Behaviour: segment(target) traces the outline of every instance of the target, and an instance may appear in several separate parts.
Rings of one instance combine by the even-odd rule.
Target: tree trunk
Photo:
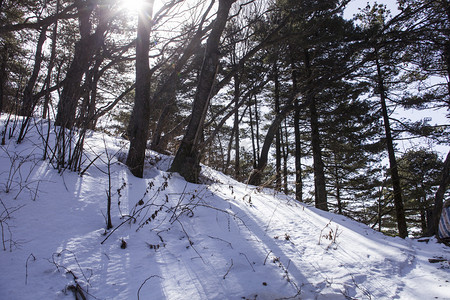
[[[398,172],[398,168],[396,160],[395,153],[391,131],[386,103],[386,99],[384,83],[381,67],[378,57],[378,53],[376,49],[375,56],[376,54],[377,78],[377,82],[378,88],[380,95],[380,99],[382,108],[382,112],[385,130],[386,139],[386,143],[388,154],[390,167],[390,171],[393,188],[394,198],[394,204],[396,212],[397,223],[398,227],[399,235],[402,238],[406,238],[408,235],[405,214],[402,197],[400,182],[400,178]]]
[[[126,163],[133,175],[142,178],[143,176],[145,153],[149,130],[149,122],[151,109],[150,96],[150,80],[151,75],[149,65],[149,58],[150,36],[152,20],[154,0],[146,0],[144,3],[144,10],[139,13],[138,26],[136,45],[136,75],[135,98],[135,102],[130,120],[128,136],[129,134],[130,145]]]
[[[72,128],[74,124],[78,101],[81,95],[81,87],[80,87],[83,76],[87,70],[90,62],[96,50],[100,48],[103,42],[103,35],[107,28],[106,23],[100,23],[93,34],[90,34],[91,28],[91,22],[90,17],[95,7],[95,5],[80,2],[77,7],[79,14],[80,32],[81,38],[75,45],[75,50],[73,59],[68,70],[63,84],[63,88],[58,106],[55,124],[59,126],[63,126],[67,128]]]
[[[249,117],[251,136],[252,145],[253,163],[253,168],[256,169],[258,163],[258,159],[257,154],[255,142],[255,134],[254,130],[252,113],[251,108],[251,104],[249,107]]]
[[[204,57],[193,105],[190,121],[185,134],[176,154],[171,166],[170,171],[177,172],[184,177],[187,181],[194,182],[198,182],[200,170],[200,161],[201,155],[199,147],[199,140],[203,132],[203,126],[209,104],[213,84],[216,77],[220,54],[218,48],[221,36],[227,22],[228,14],[232,4],[236,0],[219,0],[219,5],[216,19],[207,41]]]
[[[5,101],[4,102],[5,95],[5,85],[7,81],[8,74],[7,72],[8,52],[8,46],[6,42],[3,46],[2,53],[0,69],[0,113],[3,112],[4,106],[3,108]]]
[[[287,105],[281,111],[275,118],[267,131],[263,146],[261,150],[257,167],[251,173],[248,180],[248,184],[255,185],[261,185],[262,173],[267,165],[268,159],[268,155],[271,145],[276,133],[278,130],[281,123],[288,114],[294,109],[294,105],[292,105],[293,99],[291,99]]]
[[[282,135],[282,140],[284,135],[284,140],[282,144],[283,167],[283,190],[286,195],[288,194],[288,130],[287,121],[285,117],[284,124],[284,129],[285,129]]]
[[[308,95],[309,99],[310,120],[311,132],[311,143],[313,155],[314,187],[315,185],[315,207],[323,210],[328,211],[327,200],[326,187],[326,183],[324,171],[324,164],[322,158],[321,145],[319,129],[318,115],[316,105],[315,97],[312,95]]]
[[[258,164],[259,164],[260,156],[258,155],[260,152],[260,126],[259,128],[260,123],[259,118],[259,114],[258,101],[256,95],[255,96],[255,102],[254,100],[255,112],[255,135],[257,159]]]
[[[434,235],[438,236],[438,230],[439,222],[441,214],[443,208],[443,204],[444,196],[447,190],[447,188],[450,183],[450,150],[444,162],[444,164],[441,179],[439,187],[435,195],[435,200],[434,207],[432,215],[432,220],[431,225],[428,231],[427,235],[431,236]]]
[[[22,107],[21,108],[20,115],[27,117],[31,117],[33,109],[35,105],[33,99],[33,89],[36,84],[41,67],[41,65],[43,58],[42,51],[43,45],[46,39],[47,28],[45,25],[41,30],[37,43],[33,70],[29,80],[28,81],[23,93]],[[22,134],[22,128],[21,131]]]
[[[282,183],[281,180],[281,156],[282,158],[281,149],[281,127],[276,131],[275,142],[275,154],[276,166],[275,190],[280,191]],[[278,69],[276,60],[273,66],[274,89],[275,115],[279,114],[280,110],[280,87]]]
[[[299,106],[298,99],[295,100],[294,125],[295,147],[295,190],[296,200],[302,202],[303,200],[303,192],[302,171],[301,162],[302,154],[301,143],[300,120],[300,111]],[[297,92],[297,72],[295,71],[295,67],[292,63],[292,95],[296,96]]]
[[[29,122],[36,104],[37,100],[34,100],[33,93],[33,89],[36,84],[41,67],[41,64],[43,59],[42,52],[42,48],[44,43],[46,39],[47,26],[44,26],[41,30],[38,40],[35,56],[35,60],[33,70],[30,78],[27,83],[23,92],[22,106],[20,111],[20,115],[24,116],[21,126],[19,134],[17,139],[17,143],[21,142],[25,136],[29,125]]]
[[[176,83],[178,80],[178,76],[180,72],[190,58],[200,46],[204,33],[209,29],[209,25],[206,29],[202,29],[203,21],[199,26],[198,30],[184,50],[182,55],[175,65],[169,77],[165,81],[158,89],[153,96],[153,103],[158,105],[161,100],[163,93],[170,89],[175,89]],[[165,144],[161,143],[163,130],[167,120],[170,116],[170,108],[175,102],[176,98],[174,96],[173,102],[166,103],[162,112],[158,119],[157,125],[153,134],[151,144],[151,148],[156,151],[161,152],[165,152]],[[210,6],[207,11],[209,13]]]
[[[54,25],[52,32],[52,36],[51,41],[52,39],[51,48],[51,52],[47,73],[45,81],[46,89],[44,100],[43,111],[42,119],[47,119],[47,115],[49,110],[49,106],[51,97],[51,92],[49,91],[50,87],[53,68],[55,63],[56,52],[57,34],[58,25],[57,21]],[[59,0],[57,2],[57,13],[59,10]]]
[[[305,68],[308,75],[308,89],[306,97],[309,104],[311,133],[311,144],[313,156],[313,169],[314,175],[315,197],[315,207],[323,210],[328,211],[326,187],[326,183],[324,171],[324,164],[322,158],[319,124],[319,118],[316,103],[316,99],[314,95],[311,91],[312,87],[311,78],[312,74],[309,53],[306,48],[304,51]]]
[[[335,178],[336,198],[338,210],[338,213],[342,215],[343,213],[342,209],[341,192],[341,185],[339,173],[338,162],[336,153],[332,153],[334,154],[334,174]]]
[[[237,72],[234,77],[234,81],[235,87],[234,95],[235,109],[236,109],[234,117],[234,123],[235,145],[235,163],[234,167],[235,169],[234,175],[237,180],[240,174],[240,146],[239,125],[239,111],[240,87],[240,80],[239,75]]]

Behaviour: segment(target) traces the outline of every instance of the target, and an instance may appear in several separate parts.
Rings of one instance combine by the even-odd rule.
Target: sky
[[[368,2],[369,3],[372,4],[374,3],[385,4],[389,10],[390,10],[393,15],[397,12],[398,12],[397,8],[397,4],[395,0],[380,0],[376,1],[356,0],[352,0],[347,6],[346,10],[344,12],[344,16],[346,19],[350,19],[356,14],[359,12],[358,8],[362,8],[366,6]]]

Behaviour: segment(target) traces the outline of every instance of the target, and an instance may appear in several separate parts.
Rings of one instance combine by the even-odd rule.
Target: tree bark
[[[129,125],[129,133],[130,145],[126,163],[133,175],[142,178],[143,176],[145,153],[149,130],[149,125],[151,105],[150,100],[150,78],[151,76],[149,64],[149,49],[150,45],[151,19],[153,11],[154,0],[145,0],[144,5],[145,9],[139,13],[138,26],[136,45],[136,75],[135,98],[135,102]]]
[[[203,126],[209,104],[214,81],[216,77],[220,54],[218,48],[221,36],[227,22],[228,14],[232,4],[236,0],[219,0],[219,4],[216,18],[212,29],[207,41],[202,67],[200,73],[189,124],[171,166],[170,171],[177,172],[188,181],[193,182],[198,182],[200,170],[200,163],[201,155],[199,147],[199,141],[203,131]]]
[[[400,183],[400,178],[398,172],[398,166],[396,160],[395,153],[391,131],[388,113],[386,103],[386,94],[383,77],[381,69],[381,65],[379,61],[378,55],[378,51],[376,49],[375,54],[376,58],[377,76],[377,82],[378,90],[380,94],[380,98],[382,109],[382,113],[384,124],[386,140],[386,144],[388,153],[390,169],[390,173],[393,187],[393,192],[394,204],[396,213],[397,223],[400,238],[406,238],[408,235],[405,214],[402,197],[402,193]]]

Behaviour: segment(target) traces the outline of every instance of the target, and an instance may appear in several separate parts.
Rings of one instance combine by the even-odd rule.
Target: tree
[[[199,77],[190,120],[184,136],[178,149],[169,171],[177,172],[190,182],[198,182],[200,170],[201,149],[199,149],[200,141],[203,131],[203,126],[210,99],[211,92],[216,75],[220,56],[218,50],[220,39],[228,18],[228,14],[232,4],[236,0],[219,0],[219,4],[216,18],[212,29],[209,35],[205,49],[203,62]]]
[[[55,124],[69,129],[73,127],[75,120],[76,111],[82,90],[81,87],[83,76],[87,71],[92,58],[97,50],[101,47],[104,41],[104,34],[108,28],[109,18],[99,18],[99,22],[93,34],[91,32],[92,28],[91,17],[95,9],[103,10],[105,7],[99,7],[97,1],[80,0],[75,2],[79,16],[79,25],[80,39],[76,42],[74,54],[69,68],[66,74],[60,99],[58,105],[58,109]]]
[[[388,108],[387,104],[388,92],[388,86],[387,81],[395,81],[391,79],[399,73],[396,67],[397,62],[395,59],[402,48],[401,44],[396,40],[388,40],[385,35],[388,30],[395,30],[396,23],[391,23],[386,25],[387,12],[385,6],[381,5],[376,5],[372,7],[368,5],[362,12],[360,18],[368,30],[369,38],[369,56],[374,68],[374,73],[372,77],[375,93],[379,96],[379,100],[381,105],[381,114],[383,121],[385,132],[385,139],[389,162],[389,169],[392,183],[394,200],[399,236],[404,239],[408,234],[399,175],[395,152],[394,141],[391,128]]]
[[[146,0],[143,6],[143,10],[139,13],[136,47],[136,76],[135,103],[130,121],[129,132],[130,145],[126,163],[132,173],[137,177],[143,177],[145,153],[148,136],[150,112],[151,111],[150,94],[150,81],[151,74],[149,64],[149,58],[150,36],[152,20],[154,0]]]
[[[438,156],[437,153],[429,151],[425,149],[420,149],[416,150],[409,150],[398,160],[399,170],[399,174],[401,178],[405,200],[405,207],[410,217],[411,222],[419,223],[423,235],[427,233],[427,224],[432,220],[427,220],[427,213],[431,208],[434,189],[439,183],[439,177],[443,165]],[[418,222],[415,217],[419,213],[419,218]]]

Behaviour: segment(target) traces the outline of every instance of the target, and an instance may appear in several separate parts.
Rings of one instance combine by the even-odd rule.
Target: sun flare
[[[128,10],[132,12],[138,12],[142,10],[145,4],[145,0],[121,0],[123,8]]]

